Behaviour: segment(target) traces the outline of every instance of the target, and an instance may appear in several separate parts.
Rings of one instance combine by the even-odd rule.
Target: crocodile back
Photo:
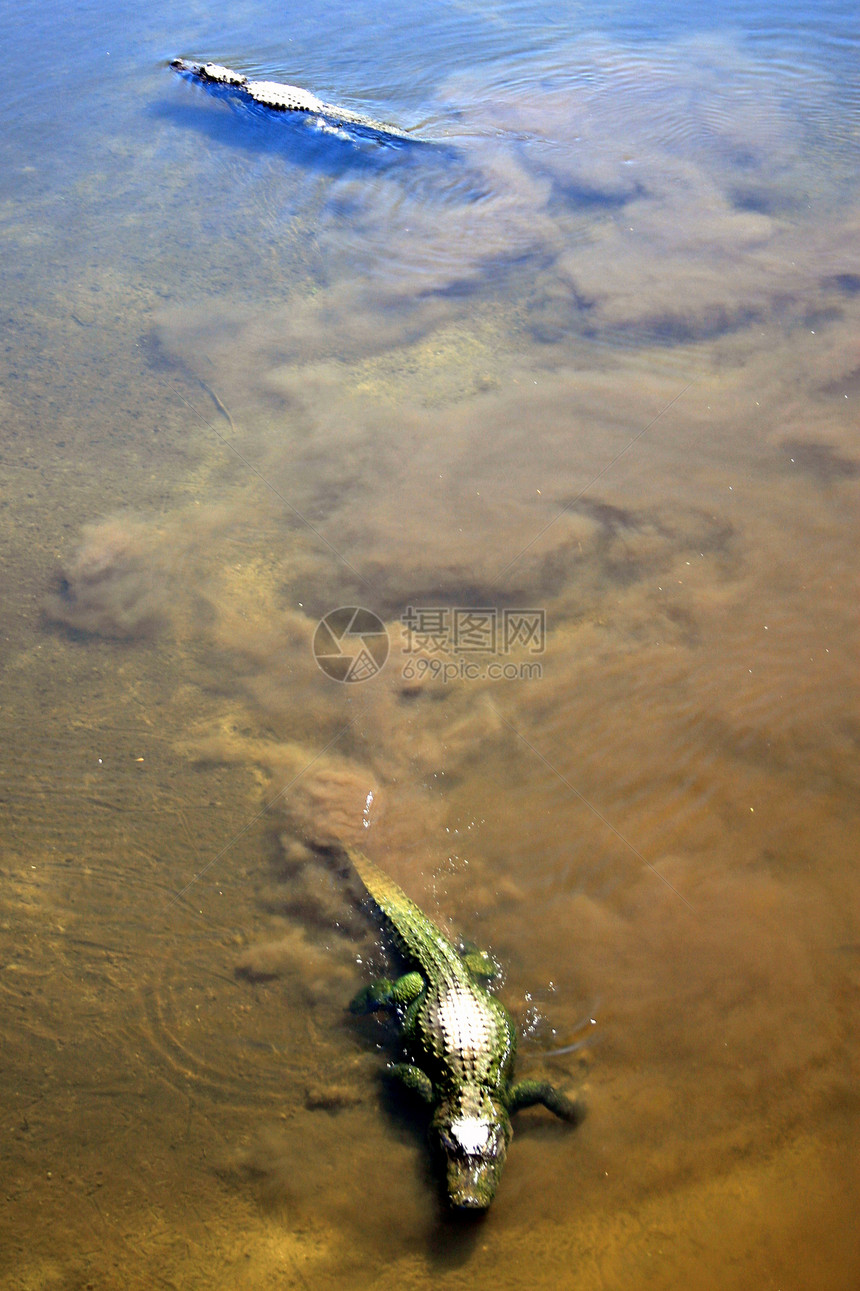
[[[452,943],[394,881],[363,854],[349,848],[349,858],[389,928],[394,941],[404,958],[420,967],[426,979],[426,989],[412,1007],[405,1031],[436,1086],[453,1092],[468,1084],[496,1088],[508,1078],[513,1064],[516,1042],[515,1028],[505,1006],[476,981]]]

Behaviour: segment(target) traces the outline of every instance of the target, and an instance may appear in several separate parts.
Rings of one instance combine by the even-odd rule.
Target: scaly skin
[[[354,1015],[386,1009],[399,1013],[405,1060],[391,1067],[391,1073],[432,1108],[431,1137],[445,1157],[448,1199],[457,1209],[485,1211],[494,1198],[512,1134],[511,1115],[520,1108],[540,1103],[563,1119],[577,1124],[584,1114],[581,1106],[543,1081],[512,1082],[517,1034],[508,1010],[481,983],[493,976],[490,958],[479,953],[462,956],[430,919],[372,862],[357,850],[349,849],[349,859],[384,918],[398,950],[412,969],[396,980],[380,979],[368,984],[350,1003]]]
[[[342,107],[324,102],[303,88],[272,81],[253,81],[242,74],[215,63],[196,63],[176,57],[170,64],[175,71],[217,92],[227,92],[232,96],[277,112],[293,112],[305,114],[330,126],[357,126],[383,137],[421,142],[417,137],[386,123],[380,122]]]

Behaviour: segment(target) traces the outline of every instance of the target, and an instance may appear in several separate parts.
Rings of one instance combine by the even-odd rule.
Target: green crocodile
[[[512,1135],[511,1116],[516,1110],[540,1103],[565,1121],[580,1123],[584,1108],[546,1082],[531,1080],[512,1082],[517,1034],[509,1011],[485,987],[494,974],[492,961],[484,952],[461,953],[388,876],[359,851],[348,849],[348,857],[381,914],[400,954],[413,969],[396,980],[379,979],[364,987],[350,1003],[351,1013],[362,1014],[385,1009],[397,1012],[400,1019],[405,1060],[391,1066],[390,1072],[432,1108],[431,1140],[445,1159],[448,1201],[459,1210],[486,1211],[496,1192]]]

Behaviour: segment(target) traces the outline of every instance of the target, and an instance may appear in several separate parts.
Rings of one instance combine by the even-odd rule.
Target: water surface
[[[858,242],[856,15],[838,0],[815,12],[776,6],[551,7],[428,3],[393,14],[378,7],[236,5],[220,22],[197,7],[21,9],[0,21],[7,70],[0,178],[3,308],[2,954],[4,1286],[265,1286],[849,1288],[856,1285],[857,750]],[[521,1029],[520,1071],[585,1093],[591,1114],[573,1133],[538,1109],[521,1114],[497,1204],[480,1227],[453,1226],[444,1214],[416,1120],[381,1088],[385,1028],[347,1021],[343,1006],[385,954],[330,855],[356,839],[444,926],[490,947]],[[214,59],[414,130],[427,144],[399,148],[233,110],[168,72],[173,55]],[[408,656],[401,621],[408,611],[544,612],[543,649],[469,653],[439,640]],[[339,605],[364,605],[384,620],[393,648],[378,676],[342,686],[319,670],[311,648],[318,619]]]

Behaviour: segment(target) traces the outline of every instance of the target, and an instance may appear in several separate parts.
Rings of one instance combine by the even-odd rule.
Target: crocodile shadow
[[[181,130],[192,130],[212,144],[244,152],[282,157],[285,163],[323,174],[340,174],[346,170],[382,173],[392,169],[423,167],[433,172],[463,156],[453,145],[394,130],[390,132],[373,121],[327,120],[310,111],[279,111],[217,83],[199,83],[182,74],[185,85],[181,102],[174,94],[149,107],[151,115],[172,122]]]

